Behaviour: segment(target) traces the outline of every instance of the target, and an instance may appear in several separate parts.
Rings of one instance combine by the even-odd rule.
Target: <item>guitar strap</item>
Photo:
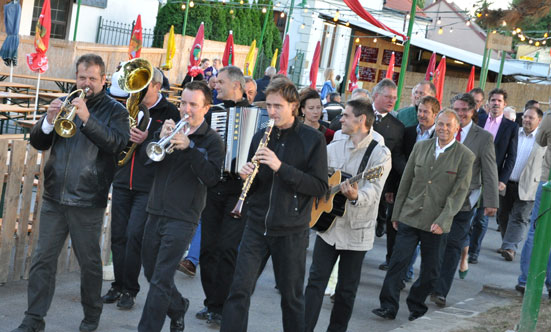
[[[357,174],[359,174],[364,171],[367,165],[367,163],[371,155],[371,154],[375,147],[378,143],[377,141],[373,139],[370,143],[365,152],[359,167]]]

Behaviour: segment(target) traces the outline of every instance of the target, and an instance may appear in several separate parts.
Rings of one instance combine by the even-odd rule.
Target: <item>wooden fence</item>
[[[43,169],[49,153],[37,151],[25,140],[12,140],[0,139],[0,174],[4,174],[4,180],[0,185],[0,190],[3,194],[2,199],[3,208],[0,223],[0,284],[28,278],[31,262],[32,254],[37,243],[40,223],[39,216],[42,203],[43,183]],[[65,272],[78,270],[78,265],[68,236],[58,260],[58,272]],[[110,246],[110,214],[106,213],[100,244],[102,248],[102,258],[105,264],[109,260]],[[110,203],[106,210],[106,212],[110,211]]]

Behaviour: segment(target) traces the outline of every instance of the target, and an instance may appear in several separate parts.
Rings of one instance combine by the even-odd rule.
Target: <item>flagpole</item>
[[[395,110],[400,109],[400,102],[402,89],[404,82],[408,61],[411,37],[412,33],[413,25],[415,20],[417,0],[412,0],[412,6],[410,12],[410,17],[407,34],[407,39],[405,42],[404,50],[403,54],[402,59],[398,84],[397,95],[397,99],[395,105]]]
[[[33,120],[37,119],[36,118],[36,115],[38,107],[38,98],[40,83],[40,78],[41,74],[39,70],[38,74],[37,85],[35,99],[35,104],[33,116]]]
[[[13,79],[13,59],[10,63],[10,73],[9,82],[11,83]]]
[[[288,31],[290,23],[291,23],[290,19],[291,19],[293,11],[294,5],[295,0],[292,0],[287,19],[286,25],[285,32],[284,34],[286,35]]]
[[[74,30],[73,41],[76,41],[77,33],[78,24],[79,20],[79,17],[81,5],[81,0],[78,0],[77,9],[76,17],[75,22],[75,26]]]
[[[187,26],[188,15],[189,11],[189,6],[190,0],[186,0],[186,6],[185,11],[184,22],[182,32],[182,36],[185,37],[186,30]]]
[[[265,14],[265,18],[260,38],[259,44],[259,48],[258,52],[253,69],[253,76],[254,76],[258,59],[262,51],[263,45],[263,41],[268,21],[269,13],[271,12],[272,4],[273,0],[270,0],[268,7]]]

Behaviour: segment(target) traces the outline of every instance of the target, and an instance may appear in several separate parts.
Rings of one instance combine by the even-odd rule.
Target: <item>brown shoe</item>
[[[499,248],[495,251],[499,254],[502,254],[504,250],[505,249]]]
[[[184,259],[184,260],[180,262],[178,267],[177,269],[182,272],[189,276],[194,277],[196,273],[196,268],[194,264],[189,260],[188,259]]]
[[[513,261],[515,256],[515,252],[513,250],[509,249],[504,249],[502,253],[501,252],[502,257],[504,257],[506,261]]]

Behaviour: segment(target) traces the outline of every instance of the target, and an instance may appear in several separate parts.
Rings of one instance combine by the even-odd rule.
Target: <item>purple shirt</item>
[[[491,133],[495,140],[497,133],[502,121],[503,117],[503,112],[501,115],[496,118],[494,118],[491,116],[488,117],[485,124],[484,129],[489,132]]]

